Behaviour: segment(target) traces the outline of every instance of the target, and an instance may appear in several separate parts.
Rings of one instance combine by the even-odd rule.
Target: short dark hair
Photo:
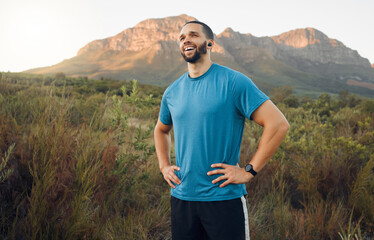
[[[214,36],[213,32],[210,27],[206,24],[202,22],[198,21],[189,21],[184,24],[185,27],[188,24],[193,23],[201,25],[203,27],[203,31],[208,39],[214,40]]]

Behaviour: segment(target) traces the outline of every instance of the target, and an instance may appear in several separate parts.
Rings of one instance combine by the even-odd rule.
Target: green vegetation
[[[169,188],[160,174],[153,144],[153,127],[157,120],[160,101],[164,88],[138,84],[134,81],[117,81],[108,79],[94,80],[83,78],[70,78],[61,73],[49,77],[17,73],[0,73],[0,239],[170,239],[170,219]],[[314,100],[294,97],[290,86],[273,90],[272,99],[285,114],[291,126],[285,140],[267,166],[247,185],[251,235],[252,239],[369,239],[373,237],[374,225],[374,100],[360,98],[343,91],[336,98],[324,93]],[[262,128],[248,121],[244,132],[241,159],[242,166],[254,153],[262,133]]]
[[[336,79],[336,74],[338,73],[344,76],[348,75],[360,76],[364,79],[374,79],[374,71],[371,69],[368,70],[345,65],[337,65],[331,64],[326,70],[322,66],[314,69],[310,69],[306,71],[299,70],[276,60],[268,59],[258,59],[243,66],[249,72],[252,79],[261,89],[267,91],[278,86],[294,86],[294,91],[293,92],[296,96],[301,97],[305,95],[316,98],[324,92],[327,92],[331,94],[337,94],[342,91],[349,89],[350,92],[366,97],[373,98],[374,94],[374,91],[368,88],[360,87],[346,84],[346,80],[340,79]],[[328,69],[333,69],[330,73],[326,72]]]

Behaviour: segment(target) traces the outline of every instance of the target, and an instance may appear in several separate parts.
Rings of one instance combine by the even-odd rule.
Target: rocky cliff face
[[[169,17],[162,19],[148,19],[141,22],[132,28],[127,29],[120,33],[112,37],[100,40],[96,40],[86,45],[78,51],[77,56],[82,55],[86,53],[105,50],[110,51],[118,51],[140,52],[146,49],[150,49],[154,52],[166,51],[165,57],[169,51],[178,52],[178,48],[177,39],[181,29],[186,22],[198,19],[183,14],[176,17]],[[223,54],[227,54],[224,48],[223,49],[218,42],[212,52]]]
[[[226,28],[222,33],[217,36],[217,41],[219,41],[226,50],[238,61],[244,63],[249,63],[261,59],[265,60],[268,59],[273,59],[272,52],[276,47],[273,41],[269,38],[259,38],[254,36],[250,34],[243,34],[234,31],[230,28]]]
[[[236,32],[229,28],[217,37],[223,41],[225,47],[234,51],[238,49],[242,51],[247,48],[247,51],[253,50],[253,46],[267,51],[271,56],[265,56],[282,61],[297,67],[300,65],[300,62],[307,62],[317,64],[326,64],[328,63],[354,65],[366,68],[370,68],[370,62],[366,59],[361,57],[357,51],[347,48],[344,44],[337,40],[329,38],[321,32],[312,28],[298,29],[275,36],[269,37],[256,37],[249,34],[243,34]],[[256,54],[251,54],[254,56],[248,56],[249,58],[260,56]]]
[[[243,34],[234,31],[230,28],[228,28],[217,36],[215,46],[212,52],[221,54],[228,58],[232,59],[236,58],[241,61],[250,62],[259,59],[274,59],[282,61],[290,65],[304,70],[308,67],[323,64],[345,64],[358,66],[366,68],[370,68],[371,66],[368,60],[360,56],[357,51],[347,48],[344,44],[337,40],[329,38],[321,32],[313,28],[299,29],[293,30],[276,36],[268,37],[256,37],[250,34]],[[149,19],[141,22],[134,27],[125,30],[115,36],[100,40],[93,41],[79,50],[77,57],[86,53],[99,51],[132,52],[140,52],[146,49],[152,49],[152,56],[162,51],[164,53],[178,51],[177,46],[177,37],[184,23],[196,19],[186,15],[175,16],[162,19]],[[148,62],[151,63],[150,59],[154,59],[148,57]]]
[[[181,15],[176,17],[169,17],[162,19],[149,19],[141,22],[134,27],[125,30],[115,36],[104,39],[91,42],[79,50],[77,56],[81,55],[87,52],[101,50],[126,51],[138,52],[148,48],[159,48],[162,46],[157,43],[171,41],[176,42],[180,31],[185,22],[197,19],[186,15]]]
[[[252,77],[256,83],[270,89],[278,85],[293,85],[297,88],[308,88],[315,86],[318,79],[320,88],[324,88],[329,80],[327,91],[334,88],[333,84],[342,84],[340,88],[346,86],[346,80],[354,77],[363,81],[374,82],[374,70],[368,60],[360,56],[356,51],[349,48],[339,41],[328,37],[323,33],[313,28],[297,29],[273,37],[257,37],[250,34],[243,34],[228,28],[215,37],[215,44],[212,53],[212,59],[216,62],[238,70]],[[186,64],[180,55],[177,40],[180,30],[187,21],[196,20],[194,17],[184,15],[159,19],[149,19],[141,22],[132,28],[127,29],[114,36],[99,40],[92,41],[78,51],[77,56],[50,67],[34,69],[27,71],[34,73],[46,73],[63,72],[67,75],[74,76],[87,76],[91,78],[107,77],[118,79],[138,79],[140,82],[159,85],[168,85],[186,71]]]
[[[281,34],[280,35],[271,37],[278,46],[279,50],[278,52],[274,53],[276,57],[280,59],[289,57],[296,58],[322,64],[330,63],[339,64],[344,64],[361,66],[366,68],[370,66],[370,62],[366,59],[361,57],[358,52],[347,47],[344,44],[337,40],[329,38],[321,32],[312,28],[308,28],[304,29],[298,29]]]

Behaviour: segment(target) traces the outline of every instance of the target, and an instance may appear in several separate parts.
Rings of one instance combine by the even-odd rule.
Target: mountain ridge
[[[374,70],[368,59],[361,57],[358,52],[347,47],[340,41],[330,38],[319,30],[309,27],[304,29],[297,29],[269,37],[257,37],[249,33],[235,32],[232,28],[227,28],[215,37],[215,44],[212,51],[212,60],[242,72],[267,89],[283,85],[294,85],[296,90],[311,87],[311,92],[334,91],[333,87],[327,87],[332,82],[337,85],[337,89],[349,89],[364,95],[370,95],[372,90],[364,84],[351,85],[346,82],[354,76],[357,81],[374,83]],[[138,23],[134,27],[126,29],[111,37],[92,41],[81,48],[75,56],[53,66],[29,70],[25,72],[51,74],[57,72],[63,72],[67,75],[74,76],[87,76],[91,78],[103,78],[130,79],[134,78],[144,83],[167,86],[187,70],[186,65],[179,52],[177,40],[179,33],[185,22],[198,19],[184,14],[183,15],[161,18],[147,19]],[[317,87],[310,83],[314,81],[320,82],[321,86]],[[322,84],[323,81],[330,81],[329,84]]]

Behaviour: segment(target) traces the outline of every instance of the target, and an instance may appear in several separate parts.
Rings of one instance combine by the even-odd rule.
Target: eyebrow
[[[190,32],[187,33],[189,34],[199,34],[199,33],[194,31],[190,31]],[[179,37],[179,39],[183,36],[186,34],[181,34]]]

